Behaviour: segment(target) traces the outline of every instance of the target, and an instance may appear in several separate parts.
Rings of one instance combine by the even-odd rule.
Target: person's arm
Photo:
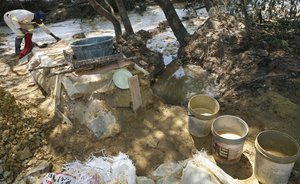
[[[43,29],[43,31],[50,35],[51,36],[58,41],[62,40],[61,39],[52,33],[44,24],[44,23],[40,24],[39,23],[39,27]]]

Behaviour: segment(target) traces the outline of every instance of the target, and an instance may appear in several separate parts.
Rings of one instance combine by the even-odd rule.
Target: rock
[[[44,173],[50,172],[52,168],[52,164],[46,161],[41,161],[38,165],[29,171],[28,171],[26,175],[29,176],[36,176],[41,174]]]
[[[250,50],[249,54],[251,55],[255,55],[261,57],[265,57],[269,56],[269,52],[266,50],[260,49],[256,49],[254,50]]]
[[[63,8],[64,7],[64,3],[59,3],[58,6],[58,8]]]
[[[190,97],[196,94],[201,93],[212,94],[213,97],[218,94],[216,86],[214,82],[214,77],[209,75],[209,73],[205,71],[202,67],[194,65],[187,65],[184,67],[180,66],[176,63],[173,62],[167,66],[166,71],[164,75],[159,77],[157,82],[153,87],[154,92],[168,103],[176,105],[180,105],[187,104]]]
[[[3,174],[3,176],[5,179],[10,178],[8,177],[12,174],[8,171],[5,171]]]
[[[115,135],[120,132],[120,127],[116,122],[116,120],[114,116],[113,116],[110,111],[109,113],[102,115],[104,116],[99,116],[92,120],[93,121],[88,122],[88,128],[94,133],[96,137],[102,139],[102,138],[111,137]]]
[[[84,120],[88,128],[93,132],[96,137],[100,139],[113,136],[120,132],[120,126],[117,122],[116,118],[113,114],[108,108],[109,108],[105,102],[101,100],[93,99],[88,106],[85,115]]]
[[[10,131],[8,130],[4,130],[2,134],[3,139],[9,137],[10,133]]]
[[[137,177],[137,184],[155,184],[155,183],[152,179],[142,176],[141,177]]]
[[[19,174],[15,180],[15,183],[21,184],[32,183],[37,183],[37,181],[41,181],[41,179],[45,174],[46,173],[50,172],[52,168],[52,164],[46,161],[38,161],[38,163],[36,163],[36,167],[32,167],[28,169],[23,171],[23,172]]]
[[[72,38],[77,39],[86,38],[85,34],[83,33],[85,32],[79,32],[81,33],[77,33],[73,35],[72,34]]]
[[[16,153],[16,159],[20,161],[23,161],[33,156],[29,148],[30,147],[25,147],[23,150]]]
[[[13,175],[11,175],[6,179],[7,183],[13,183],[14,177],[13,179]]]
[[[149,147],[152,148],[156,148],[158,144],[158,140],[152,137],[149,137],[146,144],[148,148]]]
[[[177,178],[173,176],[167,176],[169,177],[162,178],[157,181],[157,184],[181,184],[181,180],[179,176],[179,178]]]
[[[152,174],[154,176],[158,178],[165,178],[169,176],[172,176],[181,175],[184,165],[185,165],[185,161],[177,163],[173,162],[165,163],[159,166]]]

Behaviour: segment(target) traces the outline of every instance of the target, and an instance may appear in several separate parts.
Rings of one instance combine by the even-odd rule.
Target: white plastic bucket
[[[278,131],[272,130],[267,130],[259,133],[255,140],[256,154],[254,168],[254,172],[257,179],[260,183],[267,184],[275,183],[278,184],[287,184],[292,170],[295,162],[299,156],[299,145],[297,141],[293,138],[287,134]]]
[[[225,164],[233,164],[239,162],[240,159],[243,152],[244,143],[248,134],[248,126],[245,121],[238,117],[230,115],[225,115],[217,118],[213,121],[212,126],[213,144],[212,142],[213,148],[213,155],[215,159],[218,163]]]
[[[188,103],[188,116],[189,114],[188,123],[188,129],[190,133],[191,134],[197,137],[203,137],[208,136],[211,130],[211,124],[217,115],[219,111],[219,104],[217,100],[207,95],[203,95],[199,94],[192,97],[190,99]]]

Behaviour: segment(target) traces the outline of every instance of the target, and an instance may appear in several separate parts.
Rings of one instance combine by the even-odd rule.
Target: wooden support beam
[[[130,91],[131,95],[132,103],[133,112],[134,111],[135,113],[142,104],[142,99],[140,89],[139,80],[137,75],[133,75],[135,76],[131,77],[128,79]]]
[[[62,81],[62,77],[61,75],[57,75],[56,77],[55,84],[54,93],[53,93],[55,101],[55,108],[59,108],[57,107],[59,106],[61,101],[60,102],[61,98],[61,91]]]

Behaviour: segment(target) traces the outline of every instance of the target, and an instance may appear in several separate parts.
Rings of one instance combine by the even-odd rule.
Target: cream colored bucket
[[[215,159],[218,163],[227,164],[233,164],[239,162],[240,159],[243,152],[243,148],[245,140],[248,134],[248,126],[245,121],[238,117],[230,115],[225,115],[219,117],[214,120],[212,124],[213,146],[213,155]]]
[[[298,158],[300,153],[299,152],[299,145],[297,141],[293,138],[287,134],[278,131],[272,130],[267,130],[259,133],[255,140],[256,154],[254,168],[254,172],[256,177],[258,181],[264,184],[269,184],[273,183],[280,184],[287,184],[293,167],[295,162]]]
[[[203,137],[208,136],[211,130],[211,124],[212,122],[216,117],[219,111],[219,104],[217,100],[207,95],[203,95],[199,94],[194,96],[190,98],[188,105],[188,116],[189,114],[188,123],[188,129],[191,134],[197,137]]]

